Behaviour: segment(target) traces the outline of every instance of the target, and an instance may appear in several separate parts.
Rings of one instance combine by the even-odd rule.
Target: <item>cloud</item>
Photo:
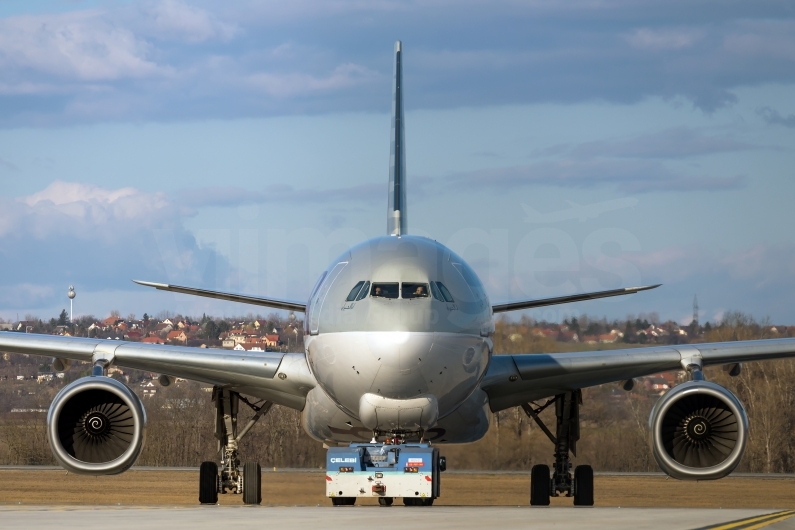
[[[15,199],[0,199],[0,308],[23,308],[48,307],[63,295],[62,290],[69,284],[88,286],[95,292],[105,289],[130,290],[135,288],[128,281],[132,278],[163,278],[167,281],[175,279],[211,286],[228,284],[234,272],[226,260],[210,249],[200,247],[192,234],[185,229],[182,223],[186,210],[161,193],[148,193],[132,188],[111,189],[79,183],[56,182],[39,192]]]
[[[624,38],[634,47],[642,49],[647,49],[656,51],[671,50],[678,50],[691,47],[703,36],[702,32],[685,29],[665,29],[659,30],[648,28],[638,28]]]
[[[756,148],[753,145],[735,140],[728,135],[714,136],[705,135],[698,131],[687,127],[677,127],[654,133],[641,135],[631,139],[620,141],[599,141],[583,143],[573,147],[568,150],[569,155],[576,158],[608,157],[631,158],[659,158],[676,159],[710,154],[741,151]]]
[[[636,193],[660,191],[719,191],[743,188],[746,178],[742,176],[726,177],[696,176],[673,173],[657,161],[633,160],[564,160],[562,161],[543,161],[527,165],[486,169],[453,174],[443,177],[445,184],[468,188],[489,189],[502,193],[508,190],[531,185],[539,185],[586,188],[604,185],[613,185],[626,193]]]
[[[641,273],[644,283],[663,283],[662,287],[644,296],[637,295],[628,300],[625,309],[635,313],[652,309],[663,315],[675,315],[690,314],[693,296],[697,295],[702,315],[711,316],[712,320],[720,320],[721,315],[728,310],[742,311],[759,319],[769,316],[777,323],[791,323],[795,315],[791,302],[795,292],[795,244],[757,244],[729,251],[710,249],[708,244],[698,243],[684,246],[675,245],[660,249],[622,254],[617,257],[634,265]],[[647,247],[646,242],[641,238],[642,247]]]
[[[310,203],[335,205],[341,203],[347,204],[348,208],[355,207],[358,202],[369,204],[376,200],[385,198],[383,183],[373,183],[340,188],[322,189],[297,189],[290,185],[284,184],[277,184],[269,186],[266,191],[249,190],[244,188],[232,186],[216,187],[200,187],[181,190],[174,194],[174,201],[190,208],[213,207],[233,207],[250,204],[276,203],[280,204],[289,203],[305,204]],[[352,196],[357,199],[351,201]]]
[[[464,185],[479,186],[494,182],[507,187],[535,184],[576,187],[590,187],[602,185],[613,185],[628,193],[664,191],[721,191],[745,187],[746,177],[742,175],[720,176],[687,174],[669,169],[665,161],[754,149],[758,146],[736,140],[728,135],[706,135],[699,131],[688,127],[676,127],[623,140],[604,140],[573,144],[556,145],[536,151],[532,156],[543,160],[528,165],[489,169],[452,175],[447,178]]]
[[[241,32],[239,26],[221,20],[209,11],[174,0],[164,0],[158,2],[148,3],[141,6],[139,27],[142,33],[164,40],[172,40],[196,43],[212,40],[229,41]]]
[[[708,113],[737,102],[736,88],[773,83],[795,83],[795,16],[782,3],[758,2],[752,6],[653,1],[642,6],[619,1],[555,3],[467,2],[453,5],[446,1],[416,2],[379,1],[190,3],[166,0],[135,4],[102,4],[95,9],[0,18],[0,99],[0,126],[56,124],[113,120],[229,118],[338,111],[384,111],[389,108],[389,82],[392,74],[391,48],[394,37],[404,38],[407,96],[413,109],[545,103],[611,102],[632,104],[650,97],[687,100]],[[23,106],[17,96],[27,96]]]
[[[791,128],[795,128],[795,114],[789,114],[788,116],[784,116],[777,111],[769,107],[764,107],[757,110],[757,112],[767,123],[781,125]]]
[[[360,65],[352,64],[338,65],[328,76],[320,77],[303,73],[281,73],[261,72],[250,75],[247,80],[251,86],[263,91],[267,94],[279,98],[302,96],[309,94],[344,89],[371,82],[379,79],[379,73],[368,69]]]
[[[101,13],[92,11],[52,15],[18,16],[0,19],[0,66],[6,73],[5,91],[10,91],[9,77],[16,78],[15,86],[19,93],[36,93],[44,86],[38,76],[48,76],[64,80],[83,82],[111,81],[123,78],[138,78],[162,75],[168,72],[168,68],[157,64],[149,57],[153,50],[150,44],[135,35],[130,29],[118,26],[103,18]]]
[[[6,199],[0,214],[0,237],[18,238],[29,238],[43,240],[51,237],[66,236],[77,238],[113,240],[118,238],[120,232],[128,232],[130,224],[139,229],[151,229],[162,226],[176,226],[181,210],[160,193],[146,193],[130,188],[110,190],[93,185],[56,181],[40,192],[14,200]]]
[[[0,168],[1,168],[6,171],[16,172],[20,171],[19,167],[15,164],[9,161],[2,158],[0,158]]]

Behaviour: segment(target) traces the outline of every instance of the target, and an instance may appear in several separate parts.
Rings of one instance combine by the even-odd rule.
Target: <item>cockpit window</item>
[[[358,296],[356,297],[356,301],[357,301],[361,300],[367,296],[369,292],[370,283],[368,280],[364,285],[359,292]]]
[[[439,289],[443,298],[444,298],[445,302],[452,303],[454,302],[454,300],[448,289],[441,283],[443,282],[435,282]]]
[[[380,297],[394,299],[398,298],[399,288],[399,283],[373,283],[370,293],[372,297]]]
[[[429,295],[428,284],[422,283],[412,283],[402,282],[402,299],[427,298]]]
[[[349,302],[357,300],[357,296],[360,292],[365,282],[363,281],[359,281],[352,289],[346,299]]]
[[[437,283],[432,281],[430,284],[430,287],[433,298],[439,301],[443,302],[444,300],[439,289],[436,284]]]

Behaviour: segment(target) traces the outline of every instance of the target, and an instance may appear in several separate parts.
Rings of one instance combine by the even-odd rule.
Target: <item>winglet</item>
[[[158,283],[154,282],[150,282],[138,280],[130,280],[133,282],[140,285],[144,286],[153,287],[157,289],[163,290],[167,290],[169,286],[168,284]]]
[[[402,80],[402,41],[396,41],[395,48],[394,83],[392,118],[388,209],[387,231],[388,235],[400,236],[407,233],[406,196],[405,151],[405,143]]]

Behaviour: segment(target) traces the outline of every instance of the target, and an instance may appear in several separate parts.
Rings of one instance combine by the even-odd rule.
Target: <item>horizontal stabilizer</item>
[[[660,287],[661,283],[655,285],[616,289],[589,293],[584,293],[544,299],[515,301],[499,304],[495,304],[492,308],[494,313],[504,312],[566,303],[596,299],[631,294]]]
[[[306,304],[294,301],[270,298],[259,297],[240,294],[219,292],[202,289],[145,281],[133,280],[133,282],[144,286],[153,287],[157,289],[191,295],[200,296],[248,304],[263,306],[292,311],[305,312],[306,308]]]

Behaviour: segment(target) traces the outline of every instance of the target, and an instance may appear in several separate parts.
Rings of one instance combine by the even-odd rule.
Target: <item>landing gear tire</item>
[[[354,506],[356,501],[356,497],[332,497],[332,502],[333,506]]]
[[[574,482],[573,486],[574,490],[574,506],[594,506],[593,470],[591,466],[587,465],[576,466],[574,473]]]
[[[530,504],[534,506],[548,506],[550,503],[550,470],[549,465],[539,464],[534,466],[531,471],[530,500]]]
[[[394,497],[381,497],[378,499],[380,507],[381,506],[392,506],[394,501]]]
[[[202,504],[217,504],[218,500],[218,466],[215,462],[207,461],[200,464],[199,489],[199,502]]]
[[[244,464],[243,473],[243,503],[247,505],[256,505],[260,504],[262,500],[261,491],[261,468],[258,462],[249,462]]]

